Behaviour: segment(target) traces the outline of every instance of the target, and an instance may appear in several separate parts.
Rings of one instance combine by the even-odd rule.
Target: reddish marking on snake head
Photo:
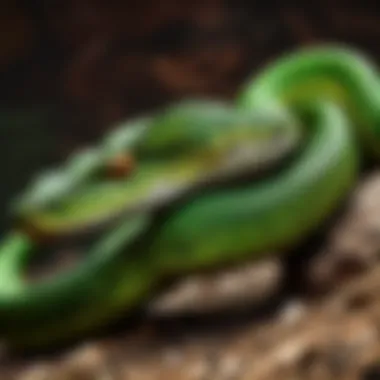
[[[136,166],[136,162],[133,156],[128,154],[119,154],[111,159],[111,160],[107,162],[106,167],[106,173],[107,177],[114,178],[124,178],[129,176],[133,171]]]

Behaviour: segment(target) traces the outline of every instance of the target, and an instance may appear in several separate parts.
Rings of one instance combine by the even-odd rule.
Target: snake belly
[[[19,346],[49,345],[97,328],[117,317],[152,293],[157,283],[162,277],[257,257],[268,251],[288,248],[308,235],[336,209],[352,187],[359,171],[361,155],[377,158],[380,142],[378,74],[370,60],[354,49],[334,45],[305,49],[287,54],[257,74],[244,87],[233,106],[204,101],[170,107],[167,113],[140,120],[119,130],[86,155],[53,174],[53,178],[25,193],[15,210],[18,217],[46,233],[64,234],[113,221],[89,249],[88,257],[74,271],[32,286],[21,279],[22,271],[34,249],[38,250],[38,244],[22,230],[6,235],[0,248],[0,331],[10,345]],[[120,152],[136,157],[137,170],[125,178],[110,182],[103,174],[104,164],[113,154]],[[261,168],[276,167],[263,177],[256,178],[252,173]],[[246,175],[244,181],[236,180],[235,172]],[[45,189],[48,196],[38,197]],[[281,160],[285,165],[274,166]]]

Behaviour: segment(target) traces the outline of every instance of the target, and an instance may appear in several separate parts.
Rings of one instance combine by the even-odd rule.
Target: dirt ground
[[[380,379],[380,261],[380,172],[372,169],[358,180],[358,185],[338,214],[301,247],[282,259],[269,255],[267,259],[207,275],[196,275],[183,279],[147,305],[148,317],[131,327],[120,326],[97,337],[79,341],[60,351],[25,357],[10,355],[4,346],[0,355],[0,380],[211,380]],[[231,99],[249,74],[269,60],[294,47],[328,40],[341,41],[360,47],[377,61],[380,30],[377,13],[361,2],[357,8],[343,3],[322,1],[318,7],[300,8],[295,4],[280,8],[269,2],[253,6],[249,1],[226,2],[213,0],[203,2],[183,1],[178,3],[145,1],[143,5],[128,6],[116,1],[66,1],[56,1],[55,7],[41,4],[18,9],[11,1],[0,14],[4,31],[0,36],[0,102],[4,105],[44,104],[50,99],[62,105],[65,121],[52,127],[65,143],[60,154],[64,155],[112,127],[115,122],[188,95],[208,95],[216,98]]]

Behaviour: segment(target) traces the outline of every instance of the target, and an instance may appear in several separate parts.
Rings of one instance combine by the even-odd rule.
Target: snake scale
[[[10,346],[27,347],[52,345],[99,328],[137,305],[153,292],[160,278],[258,257],[274,249],[286,250],[314,231],[336,209],[355,183],[364,158],[375,161],[380,155],[380,90],[377,68],[362,52],[347,46],[333,44],[305,48],[285,54],[248,79],[234,101],[230,103],[202,98],[185,99],[148,115],[117,124],[98,144],[72,154],[62,166],[42,173],[11,203],[12,227],[2,238],[0,249],[0,335]],[[43,252],[48,255],[57,244],[72,239],[86,255],[73,269],[32,284],[24,275],[31,258]]]

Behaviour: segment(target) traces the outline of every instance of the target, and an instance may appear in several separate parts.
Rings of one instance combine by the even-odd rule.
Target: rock
[[[342,283],[373,266],[378,261],[380,249],[380,172],[375,172],[365,178],[358,186],[354,192],[347,208],[343,216],[328,234],[325,245],[321,251],[317,253],[311,262],[308,269],[308,276],[310,283],[312,289],[316,291],[326,291]]]
[[[283,268],[279,260],[275,259],[268,259],[257,262],[253,262],[248,265],[222,270],[212,274],[203,274],[191,276],[184,280],[176,284],[168,291],[154,299],[147,308],[149,312],[154,315],[169,315],[185,313],[206,313],[219,311],[229,308],[243,308],[262,303],[273,295],[279,290],[281,282],[283,278]]]

